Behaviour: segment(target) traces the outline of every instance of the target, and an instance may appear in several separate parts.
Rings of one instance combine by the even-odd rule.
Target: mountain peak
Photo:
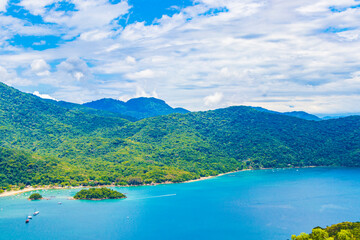
[[[182,108],[173,108],[170,106],[163,100],[152,97],[140,97],[131,99],[126,102],[119,100],[108,98],[106,98],[83,104],[84,106],[100,110],[103,110],[116,113],[121,113],[121,114],[133,117],[137,119],[141,119],[151,117],[170,114],[175,113],[186,113],[190,111]]]

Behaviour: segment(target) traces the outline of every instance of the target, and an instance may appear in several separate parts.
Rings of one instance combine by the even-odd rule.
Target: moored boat
[[[35,216],[39,214],[39,211],[36,211],[32,214]]]

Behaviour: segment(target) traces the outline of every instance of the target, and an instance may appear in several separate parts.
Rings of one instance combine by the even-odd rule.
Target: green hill
[[[360,166],[360,117],[351,117],[322,121],[310,121],[283,115],[258,111],[250,107],[232,107],[211,111],[159,116],[132,122],[122,118],[105,116],[63,107],[9,87],[0,83],[0,147],[20,151],[34,161],[38,158],[49,163],[57,162],[56,166],[44,169],[37,178],[31,177],[26,184],[60,184],[64,185],[127,184],[157,183],[170,181],[177,182],[247,168],[305,166],[336,166]],[[4,188],[10,184],[25,183],[22,179],[8,178],[1,183]],[[29,163],[15,160],[11,164],[19,164],[21,169],[25,169]],[[4,165],[0,165],[0,172],[5,174]],[[6,156],[4,162],[10,159]],[[62,174],[65,168],[67,174]]]

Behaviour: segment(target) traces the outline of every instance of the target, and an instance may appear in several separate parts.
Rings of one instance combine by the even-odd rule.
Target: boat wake
[[[176,196],[176,194],[167,194],[165,195],[153,196],[141,198],[129,199],[130,200],[141,200],[145,199],[156,198],[169,197]]]

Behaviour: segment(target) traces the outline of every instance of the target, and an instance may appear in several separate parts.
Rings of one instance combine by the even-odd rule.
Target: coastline
[[[263,170],[276,169],[283,169],[281,168],[262,168],[258,169],[243,169],[241,170],[224,173],[219,174],[217,175],[204,177],[200,177],[200,178],[177,183],[172,182],[154,183],[150,184],[134,185],[130,185],[118,186],[114,185],[94,186],[95,187],[134,187],[149,186],[153,186],[165,184],[176,184],[189,183],[206,180],[209,179],[222,176],[233,173],[247,171]],[[57,189],[55,190],[70,189],[85,188],[89,188],[89,186],[85,186],[65,187],[56,187],[44,186],[46,187],[41,187],[37,188],[31,187],[25,188],[21,190],[17,190],[7,191],[0,193],[0,198],[5,197],[13,196],[27,192],[42,190],[52,190]],[[307,166],[305,167],[293,167],[294,169],[299,168],[307,168],[322,167],[320,166]],[[285,168],[288,169],[292,169],[290,168]]]

